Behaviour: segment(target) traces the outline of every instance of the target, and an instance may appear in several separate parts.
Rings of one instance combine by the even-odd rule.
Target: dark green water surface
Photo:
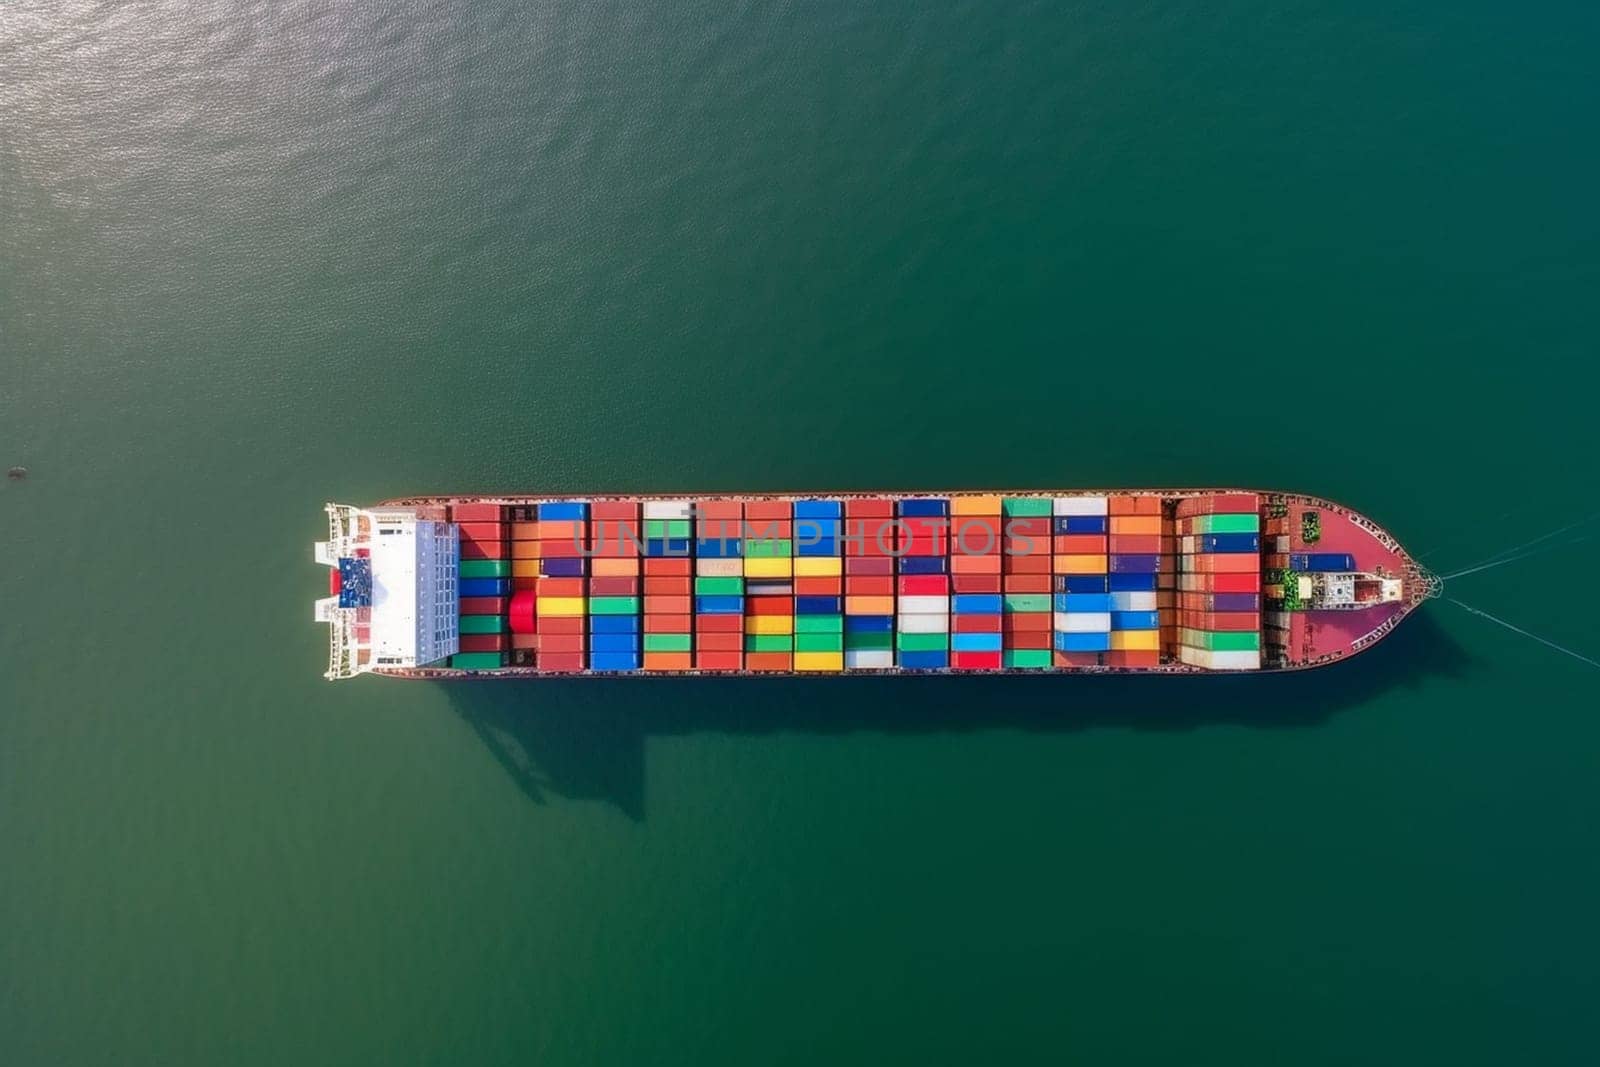
[[[1600,675],[1440,602],[1363,659],[1317,675],[1253,679],[665,680],[487,686],[322,681],[327,632],[310,618],[326,576],[309,558],[325,498],[361,503],[409,492],[1254,485],[1313,491],[1362,508],[1445,571],[1594,510],[1600,215],[1593,4],[1217,3],[145,3],[0,3],[0,462],[33,470],[0,492],[0,1060],[12,1065],[541,1064],[1592,1064],[1600,984]],[[1598,648],[1592,542],[1459,581],[1455,594],[1565,643]]]

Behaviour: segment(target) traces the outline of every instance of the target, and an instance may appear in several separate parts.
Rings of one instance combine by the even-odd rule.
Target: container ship
[[[367,508],[328,503],[329,539],[315,544],[314,558],[329,568],[329,593],[315,604],[315,618],[330,627],[328,679],[370,674],[414,678],[622,675],[1103,672],[1192,673],[1299,670],[1337,662],[1374,645],[1440,585],[1377,524],[1343,506],[1300,494],[1233,490],[1133,490],[1006,493],[544,497],[427,497],[398,499]]]

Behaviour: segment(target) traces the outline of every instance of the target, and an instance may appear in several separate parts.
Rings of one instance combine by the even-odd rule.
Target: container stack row
[[[643,561],[643,620],[642,661],[645,671],[681,671],[693,669],[693,599],[694,573],[693,548],[696,535],[690,500],[684,499],[644,501],[642,508],[644,554]]]
[[[460,542],[458,571],[459,625],[459,651],[451,658],[450,666],[462,669],[494,669],[505,664],[510,646],[508,627],[511,566],[508,545],[509,526],[502,505],[476,503],[454,505],[450,519],[458,525]]]
[[[950,583],[948,546],[951,502],[946,498],[905,498],[897,502],[898,559],[896,563],[897,593],[896,660],[898,667],[915,670],[944,669],[950,668]]]
[[[897,544],[894,501],[887,499],[850,499],[844,503],[845,527],[840,537],[844,567],[844,663],[846,670],[869,670],[895,667],[895,553]]]
[[[635,501],[593,501],[589,506],[587,537],[588,559],[587,639],[590,670],[635,671],[642,669],[642,592],[639,530],[641,521],[640,504]]]
[[[1058,667],[1102,665],[1104,655],[1111,650],[1111,609],[1109,559],[1110,505],[1106,496],[1075,496],[1054,499],[1052,509],[1054,525],[1053,552],[1054,593],[1053,600],[1054,665]]]
[[[534,601],[535,622],[538,635],[535,667],[550,671],[578,671],[588,667],[588,561],[586,557],[589,503],[581,501],[554,501],[536,505],[538,569]]]
[[[1255,670],[1261,666],[1261,573],[1260,502],[1257,494],[1222,494],[1187,498],[1177,504],[1175,533],[1178,539],[1180,605],[1177,612],[1179,660],[1187,664],[1213,670]]]
[[[1108,666],[1149,668],[1160,664],[1158,588],[1162,557],[1161,530],[1161,502],[1160,497],[1128,494],[1108,498],[1109,599],[1112,647],[1105,660]]]
[[[951,667],[966,670],[991,670],[1001,667],[1004,657],[1004,601],[1002,593],[1003,530],[1000,496],[987,495],[951,498],[949,565]]]
[[[837,500],[802,500],[793,505],[794,539],[795,647],[794,662],[796,671],[836,673],[844,669],[843,599],[841,542],[843,503]]]
[[[1052,665],[1053,547],[1053,501],[1046,497],[1006,497],[1001,503],[1001,539],[1003,668],[1046,668]]]
[[[746,501],[744,508],[743,572],[745,580],[745,667],[753,671],[787,672],[794,669],[795,615],[793,540],[794,536],[793,507],[791,501]]]
[[[744,663],[744,624],[746,605],[746,580],[743,569],[743,503],[737,500],[705,500],[697,502],[694,595],[694,665],[697,670],[711,672],[742,670]]]

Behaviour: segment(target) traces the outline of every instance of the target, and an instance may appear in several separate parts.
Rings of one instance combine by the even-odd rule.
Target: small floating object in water
[[[8,479],[20,481],[26,479],[28,475],[28,468],[19,465],[10,467],[7,472]]]

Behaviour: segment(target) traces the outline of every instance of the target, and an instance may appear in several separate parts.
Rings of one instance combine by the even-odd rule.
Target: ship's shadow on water
[[[1142,731],[1180,731],[1221,724],[1261,729],[1309,728],[1385,694],[1420,685],[1431,678],[1464,676],[1475,661],[1422,610],[1372,649],[1345,663],[1311,671],[1257,676],[1179,677],[1084,676],[769,678],[567,679],[446,683],[451,702],[529,799],[542,804],[553,797],[610,801],[635,820],[644,819],[645,750],[648,737],[708,732],[747,734],[798,732],[815,734],[956,732],[999,729],[1060,733],[1103,728]]]

